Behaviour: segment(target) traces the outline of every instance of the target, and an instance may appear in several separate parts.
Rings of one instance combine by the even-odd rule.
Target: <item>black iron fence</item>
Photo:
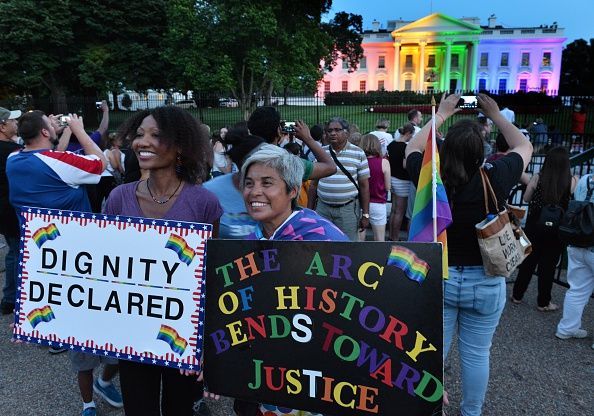
[[[116,97],[110,96],[110,129],[115,130],[132,112],[164,105],[174,105],[184,108],[213,129],[231,125],[246,118],[250,110],[263,105],[272,105],[277,107],[283,119],[292,121],[298,119],[304,119],[310,125],[323,123],[333,116],[340,116],[359,127],[362,132],[374,130],[377,119],[386,118],[391,122],[391,131],[406,123],[408,110],[419,109],[427,119],[430,114],[429,95],[416,93],[405,95],[391,96],[394,101],[382,101],[374,104],[369,100],[364,104],[343,100],[330,100],[326,97],[299,95],[263,97],[253,97],[247,109],[242,109],[238,100],[223,94],[195,93],[190,99],[179,94],[175,95],[155,92],[146,94],[121,94]],[[535,123],[542,123],[546,128],[546,139],[540,140],[545,144],[567,144],[572,141],[573,130],[576,123],[576,103],[580,106],[579,117],[583,117],[586,137],[582,147],[587,149],[594,131],[594,97],[580,96],[545,98],[541,95],[518,94],[517,105],[512,104],[513,95],[508,94],[496,99],[515,111],[515,123],[529,131],[534,129]],[[27,97],[16,97],[9,100],[0,100],[0,107],[25,110],[38,109],[54,114],[70,112],[84,115],[87,128],[97,127],[101,114],[96,108],[97,97],[67,97],[58,102],[49,98]],[[447,121],[444,130],[459,118],[476,116],[477,110],[465,110]],[[535,102],[532,106],[528,100],[531,96],[536,100],[549,100],[545,103]],[[384,92],[363,93],[368,98]],[[419,95],[426,104],[420,104]],[[348,93],[351,98],[358,93]]]

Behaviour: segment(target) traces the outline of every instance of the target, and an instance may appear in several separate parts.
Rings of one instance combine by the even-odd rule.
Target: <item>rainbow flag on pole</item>
[[[56,239],[60,234],[58,229],[54,223],[52,223],[47,226],[39,228],[38,230],[33,233],[32,237],[36,244],[40,248],[47,241]]]
[[[180,336],[176,330],[167,325],[161,324],[157,339],[161,340],[167,343],[173,351],[181,356],[184,352],[188,344],[186,340]]]
[[[41,308],[37,308],[32,310],[27,314],[27,318],[34,329],[39,323],[44,322],[48,322],[56,318],[53,311],[49,305],[44,306],[46,307]]]
[[[391,266],[395,266],[401,269],[410,280],[416,281],[419,283],[423,283],[430,268],[427,262],[421,259],[411,250],[401,246],[392,246],[386,265]]]
[[[171,234],[165,246],[167,248],[172,250],[177,253],[179,259],[186,264],[190,265],[195,255],[194,251],[181,236],[175,234]]]
[[[440,167],[439,154],[436,150],[435,135],[435,111],[433,106],[433,124],[428,137],[419,178],[409,234],[409,240],[419,242],[442,242],[442,257],[443,277],[448,278],[447,241],[446,229],[452,222],[452,216],[445,188],[440,176]]]

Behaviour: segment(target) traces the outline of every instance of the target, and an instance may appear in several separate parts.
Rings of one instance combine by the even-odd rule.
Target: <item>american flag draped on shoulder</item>
[[[432,125],[427,140],[414,203],[413,214],[409,234],[409,240],[419,242],[441,242],[443,246],[443,253],[442,262],[444,279],[448,277],[448,257],[446,228],[452,223],[452,216],[445,188],[440,176],[440,167],[439,154],[436,149],[435,126],[435,102],[432,98]]]

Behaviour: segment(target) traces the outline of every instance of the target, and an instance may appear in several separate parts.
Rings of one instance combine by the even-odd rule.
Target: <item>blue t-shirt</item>
[[[68,152],[61,152],[45,149],[33,151],[23,151],[11,154],[7,159],[6,170],[9,183],[9,201],[18,211],[23,205],[48,208],[91,212],[91,208],[85,187],[80,185],[91,184],[96,184],[100,181],[103,164],[95,155],[84,156]]]
[[[219,238],[224,239],[245,239],[255,231],[257,223],[249,216],[241,193],[234,185],[232,180],[233,174],[229,173],[212,179],[204,183],[203,187],[216,195],[223,209],[223,214],[220,219],[219,234]]]

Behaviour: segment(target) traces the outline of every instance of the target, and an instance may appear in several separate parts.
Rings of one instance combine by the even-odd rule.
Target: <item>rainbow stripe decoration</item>
[[[40,322],[48,322],[56,318],[53,311],[49,305],[46,305],[45,307],[33,309],[32,311],[27,314],[27,318],[34,329]]]
[[[426,145],[415,198],[413,213],[409,234],[409,241],[424,242],[433,242],[433,200],[432,177],[432,160],[431,156],[432,142],[432,130],[430,130]],[[448,262],[447,239],[446,229],[452,222],[452,216],[445,188],[440,176],[440,164],[439,153],[435,151],[436,163],[436,214],[437,242],[441,242],[443,247],[442,262],[443,277],[447,279],[448,273]]]
[[[406,276],[411,280],[418,282],[419,284],[423,283],[430,268],[428,263],[419,258],[413,251],[401,246],[393,246],[386,262],[387,266],[395,266],[403,270]]]
[[[190,265],[195,255],[194,251],[181,236],[172,233],[169,237],[165,247],[172,250],[177,253],[179,259],[187,265]]]
[[[181,356],[184,352],[187,346],[188,342],[178,334],[176,330],[167,325],[161,324],[157,339],[161,340],[167,343],[173,351]]]
[[[60,234],[58,229],[54,223],[52,223],[47,226],[39,228],[38,230],[34,232],[32,237],[36,244],[40,248],[47,241],[56,239]]]

